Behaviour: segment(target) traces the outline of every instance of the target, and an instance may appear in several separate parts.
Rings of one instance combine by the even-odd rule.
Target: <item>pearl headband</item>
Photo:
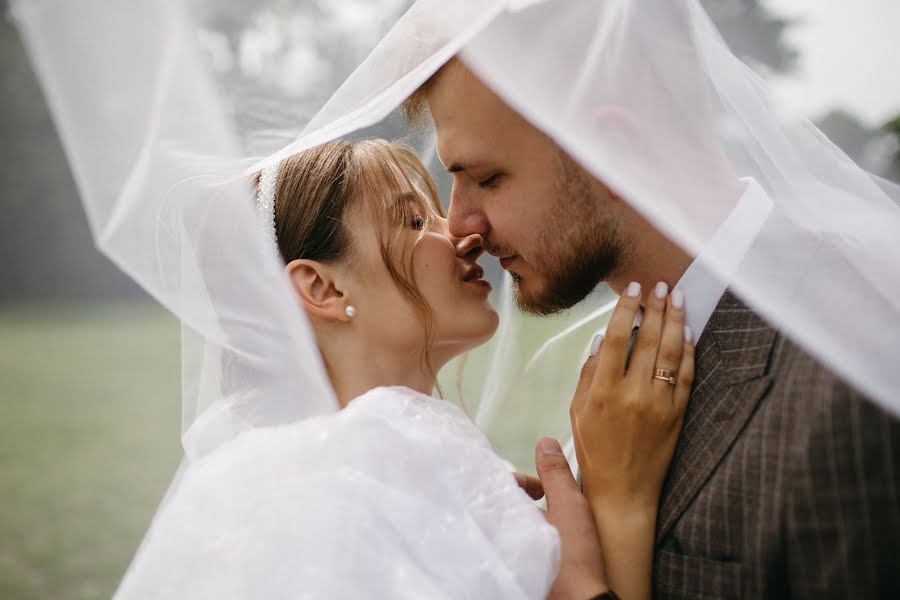
[[[275,196],[279,164],[277,161],[276,163],[265,167],[261,170],[256,203],[257,214],[261,227],[273,244],[277,244],[277,238],[275,224]]]

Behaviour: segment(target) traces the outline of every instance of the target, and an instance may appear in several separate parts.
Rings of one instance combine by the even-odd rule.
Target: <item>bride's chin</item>
[[[477,316],[465,316],[463,322],[469,326],[465,331],[457,331],[457,334],[442,342],[438,340],[434,347],[438,348],[442,347],[453,355],[446,358],[449,360],[461,354],[473,350],[489,341],[496,332],[499,326],[499,315],[492,307],[488,306]]]
[[[473,337],[473,348],[481,345],[487,342],[496,332],[499,326],[499,314],[489,305],[485,309],[484,318],[484,327],[479,330]]]

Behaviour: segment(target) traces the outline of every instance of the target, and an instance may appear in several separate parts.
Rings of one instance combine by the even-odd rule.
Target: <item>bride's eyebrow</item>
[[[413,203],[416,207],[420,209],[428,216],[441,215],[441,211],[437,206],[433,205],[433,202],[420,192],[412,191],[406,191],[400,193],[397,197],[397,201],[398,205]]]
[[[400,193],[396,198],[396,202],[398,206],[407,206],[412,204],[421,209],[426,204],[420,194],[414,191],[406,191]]]
[[[413,202],[421,202],[420,195],[412,191],[406,191],[399,194],[396,200],[398,204],[403,204]]]

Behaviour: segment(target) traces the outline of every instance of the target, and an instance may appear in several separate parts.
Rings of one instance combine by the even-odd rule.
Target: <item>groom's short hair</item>
[[[425,120],[428,113],[428,109],[426,97],[426,92],[423,85],[414,91],[400,106],[400,111],[405,120],[411,125],[421,125]]]
[[[430,116],[426,95],[430,88],[444,69],[450,64],[458,59],[455,56],[445,63],[421,85],[401,104],[400,109],[402,115],[409,124],[418,126],[423,125],[429,120]]]

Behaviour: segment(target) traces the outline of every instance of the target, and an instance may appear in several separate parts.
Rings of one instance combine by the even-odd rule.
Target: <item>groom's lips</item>
[[[517,258],[517,255],[513,255],[499,259],[500,264],[503,269],[508,270],[513,261]]]

